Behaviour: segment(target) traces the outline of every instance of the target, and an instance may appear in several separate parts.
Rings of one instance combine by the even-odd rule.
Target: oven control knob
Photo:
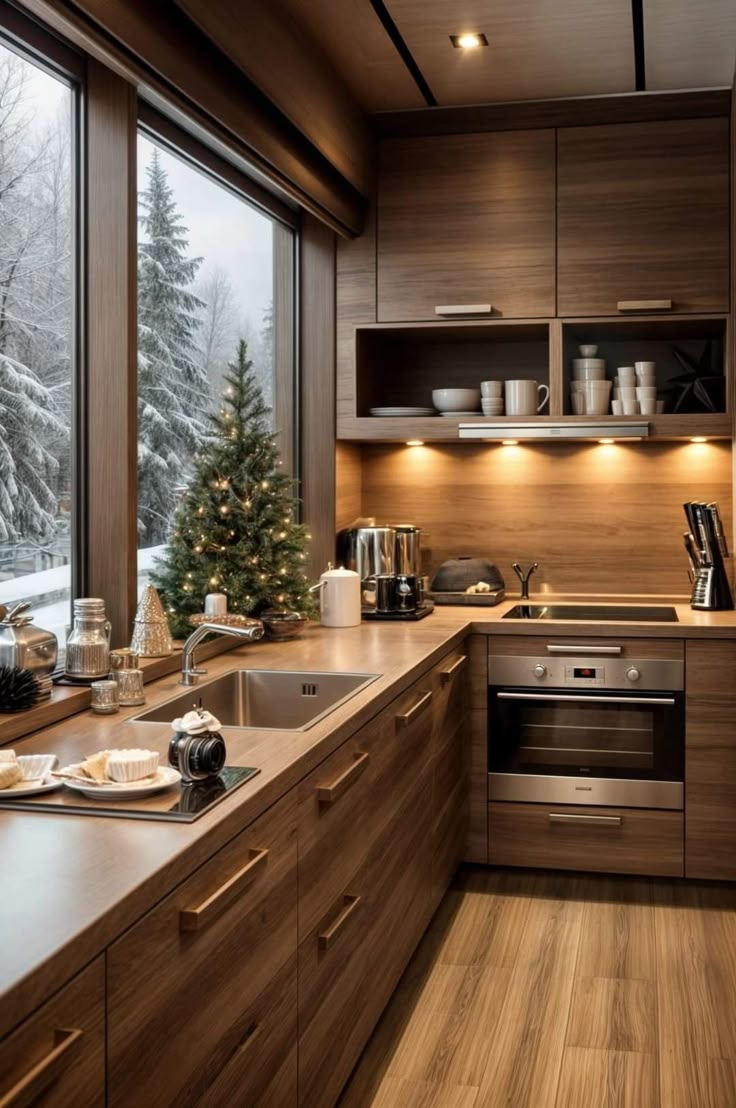
[[[634,682],[638,681],[641,675],[640,670],[633,666],[626,670],[626,676],[629,681]]]
[[[543,664],[537,663],[533,668],[532,672],[535,677],[539,678],[543,678],[547,672],[547,668]]]

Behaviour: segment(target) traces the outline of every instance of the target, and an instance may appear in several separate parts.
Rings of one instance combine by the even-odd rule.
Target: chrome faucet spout
[[[197,645],[209,634],[214,633],[236,637],[251,641],[256,641],[263,637],[264,631],[263,626],[255,625],[244,627],[227,625],[207,622],[202,624],[187,638],[182,651],[182,665],[180,685],[189,686],[196,684],[199,678],[207,673],[206,669],[196,667],[194,663],[194,651]]]

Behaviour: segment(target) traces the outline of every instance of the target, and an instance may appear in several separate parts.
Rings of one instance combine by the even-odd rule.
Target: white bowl
[[[572,359],[572,366],[573,370],[585,370],[593,368],[603,369],[605,373],[606,363],[606,359],[592,358],[585,357],[581,358]]]
[[[573,379],[578,381],[595,380],[604,380],[606,371],[605,366],[599,367],[592,366],[585,369],[577,368],[573,368]]]
[[[434,407],[441,412],[468,412],[477,410],[480,404],[481,392],[480,388],[446,388],[432,390],[432,399]]]
[[[598,351],[598,345],[584,344],[579,346],[579,351],[582,358],[594,358]]]
[[[24,780],[39,779],[44,780],[55,766],[57,762],[57,755],[20,755],[17,758]]]

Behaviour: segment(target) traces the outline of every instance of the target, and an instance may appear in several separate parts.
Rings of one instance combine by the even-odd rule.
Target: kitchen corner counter
[[[260,767],[261,772],[192,825],[92,816],[0,810],[0,870],[3,879],[0,939],[5,955],[0,961],[0,1038],[99,953],[166,894],[297,783],[469,634],[647,638],[736,638],[736,613],[695,613],[686,604],[676,603],[678,623],[595,623],[530,620],[506,621],[501,617],[518,601],[511,599],[494,608],[438,607],[426,621],[399,623],[369,623],[341,630],[310,626],[303,637],[288,643],[259,643],[238,648],[207,661],[210,678],[237,668],[336,670],[377,674],[379,678],[305,732],[268,731],[228,732],[228,763]],[[88,710],[12,743],[21,752],[54,752],[63,765],[104,747],[142,745],[158,750],[165,759],[170,731],[168,724],[138,725],[126,721],[144,709],[129,708],[112,717],[96,716]],[[147,685],[147,707],[162,703],[182,692],[175,674]],[[653,603],[653,597],[608,597],[607,602]],[[593,600],[589,597],[556,597],[556,601]]]

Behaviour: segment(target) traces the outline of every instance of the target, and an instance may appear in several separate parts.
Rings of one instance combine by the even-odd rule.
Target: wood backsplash
[[[378,517],[379,522],[410,521],[424,528],[428,572],[448,558],[463,553],[485,557],[499,565],[510,594],[519,588],[510,563],[539,561],[540,567],[531,588],[559,592],[680,594],[689,591],[686,557],[681,536],[686,527],[681,504],[689,499],[719,501],[727,534],[732,535],[731,446],[723,442],[710,443],[534,445],[505,447],[496,445],[366,446],[362,447],[361,515]]]

